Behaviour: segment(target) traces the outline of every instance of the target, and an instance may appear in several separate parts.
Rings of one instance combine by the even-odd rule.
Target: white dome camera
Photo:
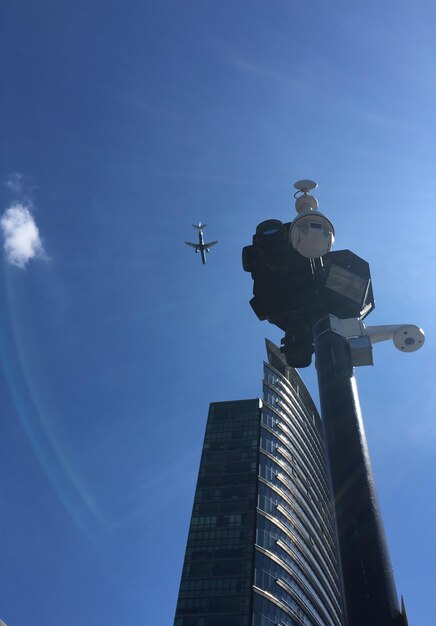
[[[318,258],[328,253],[331,249],[334,239],[334,229],[332,224],[324,215],[317,211],[310,211],[301,214],[293,221],[290,231],[290,240],[293,248],[303,256],[307,258]]]
[[[425,336],[423,330],[415,325],[403,325],[396,329],[393,335],[393,341],[396,348],[404,352],[413,352],[421,348],[425,340]]]
[[[363,328],[363,334],[369,336],[372,344],[392,338],[394,344],[397,349],[403,352],[415,352],[423,346],[425,339],[424,331],[418,326],[410,324],[395,325],[375,326],[366,326],[361,321],[360,323]]]
[[[424,331],[420,327],[411,324],[370,326],[366,326],[362,319],[358,318],[349,318],[341,319],[331,314],[329,316],[331,330],[353,342],[354,346],[350,345],[353,353],[353,348],[359,359],[352,364],[357,365],[373,365],[371,346],[376,343],[392,339],[396,348],[402,352],[413,352],[419,350],[423,345],[425,341]],[[354,341],[364,337],[369,339],[370,346]]]
[[[307,193],[318,186],[314,181],[306,180],[296,181],[294,187],[303,194],[297,197],[295,204],[298,215],[292,223],[289,234],[290,241],[294,249],[306,258],[318,258],[326,254],[330,251],[334,241],[334,228],[332,223],[323,214],[318,211],[318,203],[315,197]]]

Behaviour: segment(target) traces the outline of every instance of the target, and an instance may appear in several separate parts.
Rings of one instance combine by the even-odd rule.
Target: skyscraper
[[[209,412],[177,606],[174,626],[343,626],[345,622],[341,596],[341,578],[328,468],[321,420],[306,388],[296,370],[287,366],[278,348],[267,340],[268,363],[264,364],[263,399],[211,403]]]

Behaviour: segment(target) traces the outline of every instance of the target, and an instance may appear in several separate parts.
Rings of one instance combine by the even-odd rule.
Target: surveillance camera
[[[300,214],[292,223],[289,235],[293,248],[303,256],[307,258],[318,258],[328,253],[331,249],[334,239],[334,229],[332,223],[323,214],[316,211],[308,211]]]
[[[393,335],[393,342],[397,349],[404,352],[413,352],[421,348],[425,340],[425,336],[423,330],[415,325],[403,325],[396,329]]]

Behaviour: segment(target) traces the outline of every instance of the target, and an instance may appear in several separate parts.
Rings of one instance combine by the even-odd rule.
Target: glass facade
[[[337,554],[335,520],[332,508],[330,482],[321,421],[311,398],[296,371],[285,364],[273,346],[269,344],[269,363],[264,365],[263,391],[259,452],[254,583],[253,626],[297,625],[316,626],[342,626],[344,622],[341,598],[340,568]]]
[[[260,427],[261,401],[257,400],[212,403],[210,407],[187,545],[174,626],[251,626],[252,585],[254,556],[258,446]]]
[[[296,371],[288,367],[275,346],[267,341],[269,363],[264,363],[263,402],[259,400],[213,403],[210,408],[182,576],[174,626],[343,626],[340,571],[337,554],[335,524],[332,510],[330,486],[321,421],[309,394]]]

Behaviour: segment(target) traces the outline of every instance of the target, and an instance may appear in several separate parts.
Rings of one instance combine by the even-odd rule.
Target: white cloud
[[[22,194],[24,185],[24,180],[23,175],[18,172],[14,172],[9,175],[4,185],[13,192]]]
[[[11,205],[4,213],[1,218],[0,223],[4,239],[4,247],[8,262],[23,269],[31,258],[46,258],[40,235],[33,216],[28,205],[18,202]]]

